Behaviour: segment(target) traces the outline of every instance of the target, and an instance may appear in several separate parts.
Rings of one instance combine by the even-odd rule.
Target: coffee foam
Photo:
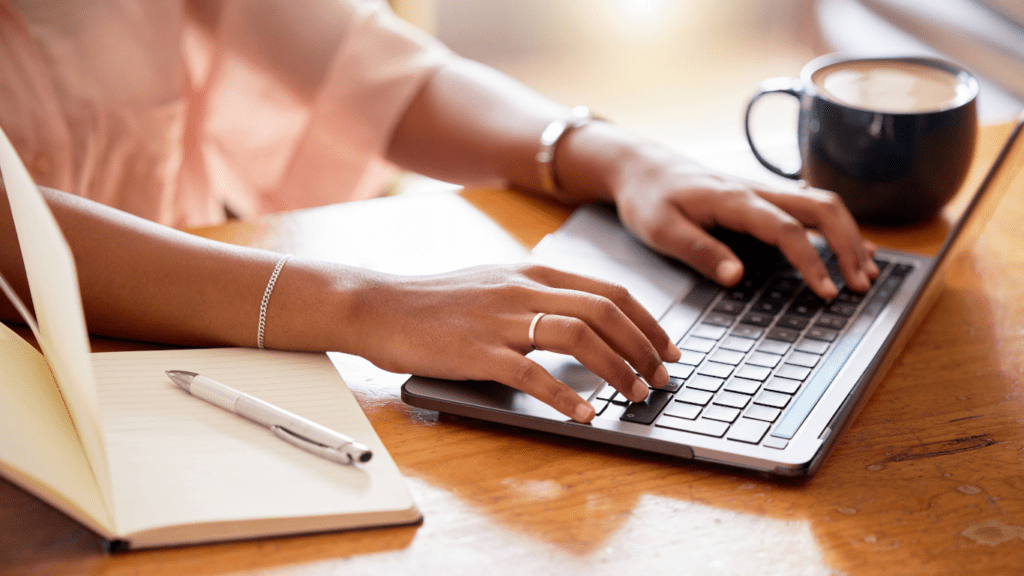
[[[826,97],[847,105],[865,109],[896,113],[916,113],[943,110],[957,106],[969,100],[973,94],[971,86],[960,77],[943,69],[919,63],[890,60],[864,60],[833,64],[814,73],[812,79]]]

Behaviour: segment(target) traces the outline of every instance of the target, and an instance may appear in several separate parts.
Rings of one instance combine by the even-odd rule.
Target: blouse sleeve
[[[396,16],[382,0],[334,0],[330,2],[295,2],[291,0],[240,0],[227,2],[206,52],[211,57],[204,65],[200,58],[191,58],[193,96],[199,101],[201,140],[195,143],[209,189],[220,195],[232,210],[244,216],[370,197],[380,193],[388,167],[382,156],[398,121],[427,78],[452,55],[441,43]]]

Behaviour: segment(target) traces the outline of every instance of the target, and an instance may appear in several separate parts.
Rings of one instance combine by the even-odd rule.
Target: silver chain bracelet
[[[281,270],[287,261],[291,256],[291,254],[285,254],[279,259],[265,289],[260,309],[257,340],[257,347],[260,349],[265,349],[264,340],[266,316],[268,305],[273,289]]]

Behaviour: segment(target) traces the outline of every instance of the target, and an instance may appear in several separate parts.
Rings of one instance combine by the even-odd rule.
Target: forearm
[[[540,134],[550,122],[570,117],[568,109],[501,73],[477,63],[457,58],[433,75],[410,105],[394,133],[388,152],[389,159],[406,168],[439,179],[464,184],[493,184],[517,187],[539,192],[541,187],[536,158],[540,145]],[[557,180],[572,202],[610,201],[621,169],[636,150],[648,144],[608,123],[595,122],[565,135],[557,148],[554,165]]]
[[[295,259],[286,263],[270,297],[266,320],[267,348],[346,352],[361,355],[383,369],[450,379],[494,380],[522,389],[579,421],[590,421],[595,410],[570,389],[525,356],[534,346],[572,355],[636,402],[647,396],[647,382],[663,387],[670,379],[661,361],[676,361],[680,353],[650,315],[623,288],[539,266],[482,267],[429,277],[394,277],[352,267]],[[148,222],[68,194],[48,190],[44,194],[74,254],[88,326],[92,334],[196,346],[253,346],[256,341],[260,302],[280,255],[206,240]],[[27,285],[7,202],[0,205],[0,269],[24,295]],[[537,310],[546,310],[543,323],[536,322]]]
[[[654,249],[679,259],[727,286],[739,281],[744,267],[729,248],[706,233],[706,229],[719,226],[751,234],[780,248],[820,297],[831,298],[837,292],[816,252],[807,239],[805,225],[819,229],[834,247],[847,280],[856,290],[866,290],[877,273],[851,216],[834,196],[820,192],[797,192],[746,181],[705,168],[662,145],[639,138],[608,122],[593,122],[564,134],[555,149],[553,168],[558,187],[557,200],[579,203],[595,201],[614,202],[626,226]],[[537,191],[542,189],[536,160],[541,132],[554,120],[568,120],[570,111],[494,70],[463,60],[454,60],[431,77],[409,107],[393,135],[388,155],[397,164],[439,179],[468,184],[485,182]]]
[[[174,344],[206,346],[255,346],[260,306],[267,281],[281,255],[207,240],[146,221],[65,193],[43,191],[75,257],[88,328],[93,334]],[[278,281],[268,308],[266,342],[268,347],[314,350],[344,349],[340,331],[326,329],[324,318],[336,314],[344,318],[349,293],[367,278],[367,272],[296,259],[288,262]],[[23,297],[29,296],[8,207],[4,200],[2,213],[3,271]]]

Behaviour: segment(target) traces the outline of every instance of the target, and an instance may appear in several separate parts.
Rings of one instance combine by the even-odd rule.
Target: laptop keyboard
[[[845,284],[834,256],[823,247],[822,258],[841,293],[829,303],[813,294],[792,267],[783,262],[767,262],[762,270],[751,270],[736,287],[723,288],[706,281],[695,289],[708,305],[700,318],[678,342],[682,355],[680,362],[667,364],[671,382],[661,389],[651,389],[646,401],[633,404],[607,384],[594,400],[600,416],[774,448],[783,449],[859,343],[864,334],[912,269],[911,265],[875,260],[882,273],[868,294],[853,293]]]

